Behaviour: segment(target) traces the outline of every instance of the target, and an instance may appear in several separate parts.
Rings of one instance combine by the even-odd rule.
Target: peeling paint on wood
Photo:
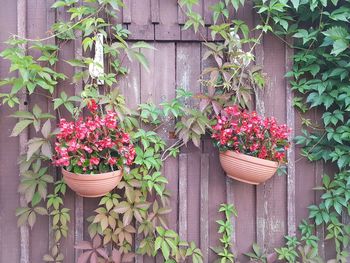
[[[287,173],[287,198],[288,232],[288,236],[296,236],[296,223],[295,200],[295,146],[292,142],[287,152]],[[295,114],[293,104],[293,93],[288,79],[286,79],[286,97],[287,119],[287,124],[290,129],[291,127],[291,132],[289,135],[289,141],[293,141],[295,134]],[[291,70],[293,65],[292,57],[293,55],[293,50],[286,45],[285,50],[286,58],[286,67],[285,71],[287,72]],[[289,38],[285,40],[288,43],[292,43],[292,39]]]

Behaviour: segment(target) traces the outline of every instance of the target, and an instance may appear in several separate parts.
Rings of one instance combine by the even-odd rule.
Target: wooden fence
[[[312,189],[315,185],[319,185],[322,173],[328,169],[321,164],[311,164],[299,157],[299,149],[291,148],[289,152],[288,176],[276,176],[265,184],[257,187],[227,179],[220,166],[217,152],[212,146],[210,140],[204,140],[200,149],[190,145],[182,150],[179,158],[167,161],[164,169],[172,194],[172,212],[169,217],[170,225],[173,229],[178,230],[182,238],[195,241],[204,253],[205,262],[213,262],[214,256],[209,248],[218,245],[217,226],[216,222],[220,217],[217,211],[220,203],[234,203],[238,211],[238,219],[231,218],[235,229],[233,238],[239,255],[240,262],[248,262],[242,254],[250,249],[254,241],[270,251],[283,244],[283,235],[295,235],[297,226],[302,219],[308,216],[307,206],[317,201],[319,197]],[[131,40],[144,40],[155,46],[156,50],[144,51],[150,63],[150,72],[145,71],[138,63],[131,62],[131,74],[120,84],[129,106],[134,107],[139,103],[151,100],[157,103],[174,98],[175,90],[179,86],[197,93],[201,88],[198,80],[201,70],[205,65],[201,58],[205,50],[200,36],[189,30],[185,31],[181,29],[185,19],[175,0],[124,0],[126,5],[118,22],[122,22],[132,33]],[[21,203],[17,190],[19,179],[19,171],[17,163],[19,153],[24,146],[23,140],[8,137],[16,120],[6,117],[13,111],[0,105],[0,262],[11,262],[32,263],[42,262],[42,257],[47,251],[50,244],[49,223],[47,217],[39,218],[33,230],[16,228],[15,208]],[[284,75],[291,66],[290,58],[292,51],[282,42],[270,34],[263,38],[263,44],[255,49],[258,64],[263,65],[268,77],[268,87],[258,94],[257,110],[266,115],[274,115],[281,122],[287,122],[298,134],[300,131],[300,118],[292,108],[292,94]],[[46,35],[50,25],[56,20],[69,19],[64,11],[49,9],[54,0],[2,0],[0,10],[0,50],[6,47],[3,43],[11,33],[17,33],[32,38],[39,38]],[[66,262],[71,263],[75,262],[76,254],[73,247],[77,240],[87,237],[85,218],[91,214],[96,207],[98,200],[82,199],[69,191],[66,196],[65,204],[71,209],[71,220],[68,238],[64,240],[62,246]],[[237,18],[245,20],[251,28],[255,23],[256,16],[249,0],[244,8],[236,14]],[[195,9],[204,15],[206,26],[211,25],[211,11],[207,8],[217,0],[203,0]],[[75,55],[79,43],[67,43],[59,53],[60,59],[72,59]],[[72,95],[80,88],[72,85],[68,79],[59,83],[58,89]],[[331,245],[320,243],[320,253],[328,258],[332,256],[334,250]],[[35,96],[28,102],[30,108],[37,103],[44,109],[51,103]],[[72,77],[73,69],[67,63],[60,62],[57,69],[67,75]],[[8,76],[8,63],[0,59],[0,78]],[[160,259],[145,258],[137,258],[137,262],[161,262]],[[207,27],[201,30],[201,35],[207,37],[210,33]],[[316,111],[310,118],[317,120],[319,115]],[[324,230],[318,229],[317,234],[322,238]],[[30,131],[29,138],[35,133]]]

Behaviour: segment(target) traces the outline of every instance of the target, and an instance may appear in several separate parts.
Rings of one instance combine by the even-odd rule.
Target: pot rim
[[[230,150],[226,150],[228,151],[220,152],[220,155],[225,155],[234,159],[238,159],[249,163],[255,163],[264,166],[273,168],[277,168],[279,165],[279,163],[275,161],[268,160],[256,157],[241,153],[237,153],[237,152]]]
[[[62,166],[62,173],[64,176],[68,176],[70,179],[75,180],[93,181],[107,179],[117,177],[122,177],[122,170],[110,171],[110,172],[95,174],[82,174],[70,172],[65,169]]]

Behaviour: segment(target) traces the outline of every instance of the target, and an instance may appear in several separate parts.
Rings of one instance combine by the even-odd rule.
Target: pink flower
[[[90,165],[94,166],[92,165],[98,165],[100,163],[100,159],[97,157],[91,157],[90,160]]]

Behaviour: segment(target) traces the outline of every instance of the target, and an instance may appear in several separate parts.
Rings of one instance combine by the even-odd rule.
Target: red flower
[[[97,111],[98,107],[98,106],[95,100],[93,99],[91,99],[87,101],[87,106],[90,111],[90,112],[95,113]]]
[[[109,157],[111,158],[108,158],[108,163],[111,165],[115,165],[117,161],[117,159],[113,157]]]
[[[90,165],[93,166],[94,165],[98,165],[100,163],[100,159],[97,157],[91,157],[90,160]]]
[[[99,172],[100,169],[104,171],[108,169],[123,169],[119,165],[124,165],[128,166],[132,165],[135,157],[135,150],[133,144],[131,143],[129,134],[125,133],[122,128],[118,126],[117,113],[110,111],[103,115],[97,113],[84,119],[80,119],[75,122],[69,122],[61,118],[59,125],[60,131],[57,137],[58,140],[55,145],[55,154],[53,162],[56,165],[66,167],[67,170],[72,171],[76,166],[84,172],[93,173]],[[91,100],[91,107],[95,105]]]
[[[212,136],[220,150],[231,150],[243,153],[260,158],[276,161],[285,161],[286,155],[285,151],[287,150],[289,145],[288,140],[288,135],[290,131],[286,124],[278,125],[275,117],[263,118],[254,111],[250,113],[246,111],[239,110],[238,105],[224,108],[220,115],[216,116],[217,123],[212,126],[213,132]]]

